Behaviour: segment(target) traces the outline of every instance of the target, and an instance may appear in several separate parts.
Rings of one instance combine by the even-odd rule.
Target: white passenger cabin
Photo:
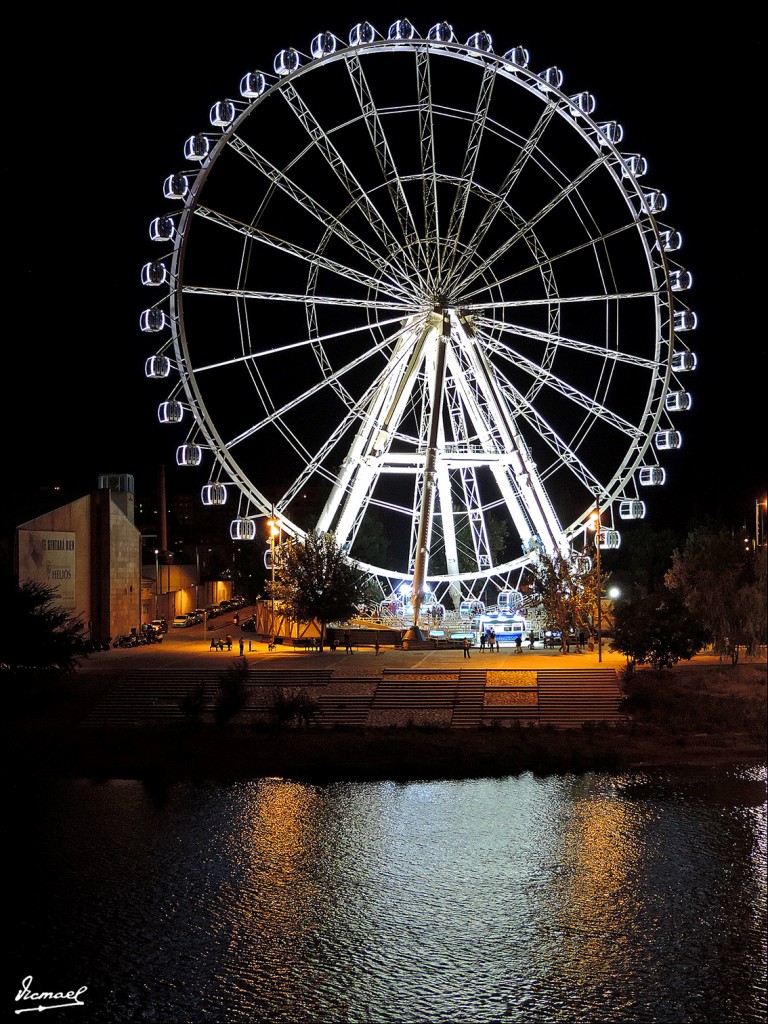
[[[459,617],[461,621],[468,621],[477,616],[484,614],[486,610],[485,603],[479,600],[471,599],[460,602],[459,611]]]
[[[512,590],[505,590],[498,593],[497,607],[500,614],[502,612],[508,613],[522,608],[523,602],[523,595],[520,591]]]

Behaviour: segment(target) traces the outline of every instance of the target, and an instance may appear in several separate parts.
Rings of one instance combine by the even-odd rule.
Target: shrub
[[[183,715],[187,718],[195,719],[200,716],[204,703],[205,683],[201,681],[189,690],[178,704]]]
[[[276,686],[269,692],[268,699],[274,719],[281,725],[299,725],[308,726],[316,721],[319,710],[319,703],[303,688],[287,688]]]
[[[221,677],[215,701],[214,717],[217,725],[223,725],[243,709],[248,699],[247,682],[248,668],[247,663],[238,661]]]

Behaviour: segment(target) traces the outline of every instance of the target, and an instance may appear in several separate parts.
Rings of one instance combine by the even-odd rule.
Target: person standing
[[[377,631],[375,639],[375,654],[377,657],[381,653],[379,636]]]
[[[244,640],[242,636],[241,636],[239,640],[239,651],[241,658],[244,654]]]
[[[518,634],[515,641],[516,645],[516,650],[518,654],[522,654],[522,634]]]
[[[471,657],[470,650],[470,646],[469,639],[465,637],[463,643],[463,650],[465,659],[470,659]]]
[[[480,640],[480,649],[481,653],[485,651],[487,637],[485,631],[481,631]]]
[[[345,648],[345,653],[349,654],[353,653],[351,640],[351,636],[349,630],[346,630],[344,634]]]
[[[496,636],[495,631],[492,627],[489,634],[489,646],[491,652],[498,649],[496,641]]]

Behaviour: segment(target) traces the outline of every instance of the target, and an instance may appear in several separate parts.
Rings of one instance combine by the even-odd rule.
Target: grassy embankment
[[[570,730],[523,726],[473,730],[402,727],[371,729],[338,728],[328,729],[236,724],[236,719],[220,725],[191,717],[180,723],[119,729],[85,729],[79,726],[88,698],[74,679],[28,691],[11,716],[6,744],[11,776],[27,773],[105,778],[229,779],[279,776],[320,782],[336,779],[388,779],[401,780],[501,776],[528,771],[544,774],[588,771],[619,771],[640,765],[755,763],[767,760],[766,664],[698,665],[685,663],[659,673],[643,669],[625,685],[627,722],[621,725],[593,724]]]

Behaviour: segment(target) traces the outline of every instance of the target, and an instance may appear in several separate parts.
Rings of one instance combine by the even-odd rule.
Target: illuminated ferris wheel
[[[209,128],[185,141],[183,168],[163,183],[169,209],[150,224],[150,236],[162,252],[142,268],[142,281],[160,297],[141,314],[141,328],[158,340],[145,373],[171,386],[158,417],[181,431],[176,462],[203,470],[202,502],[232,505],[231,537],[256,540],[258,518],[277,514],[287,537],[326,530],[388,593],[404,582],[454,601],[520,587],[525,570],[541,549],[577,558],[596,500],[602,511],[601,548],[620,545],[620,521],[644,518],[647,495],[666,480],[662,460],[683,442],[674,420],[692,406],[683,379],[697,362],[685,339],[697,321],[684,299],[693,279],[678,261],[682,235],[664,222],[666,195],[646,183],[647,159],[625,148],[622,124],[598,118],[592,93],[567,89],[559,67],[532,70],[529,52],[520,45],[499,54],[485,31],[459,42],[450,24],[437,24],[422,37],[408,21],[397,21],[382,35],[367,22],[354,26],[346,41],[327,31],[314,37],[309,52],[280,50],[270,70],[245,73],[237,96],[212,105]]]

